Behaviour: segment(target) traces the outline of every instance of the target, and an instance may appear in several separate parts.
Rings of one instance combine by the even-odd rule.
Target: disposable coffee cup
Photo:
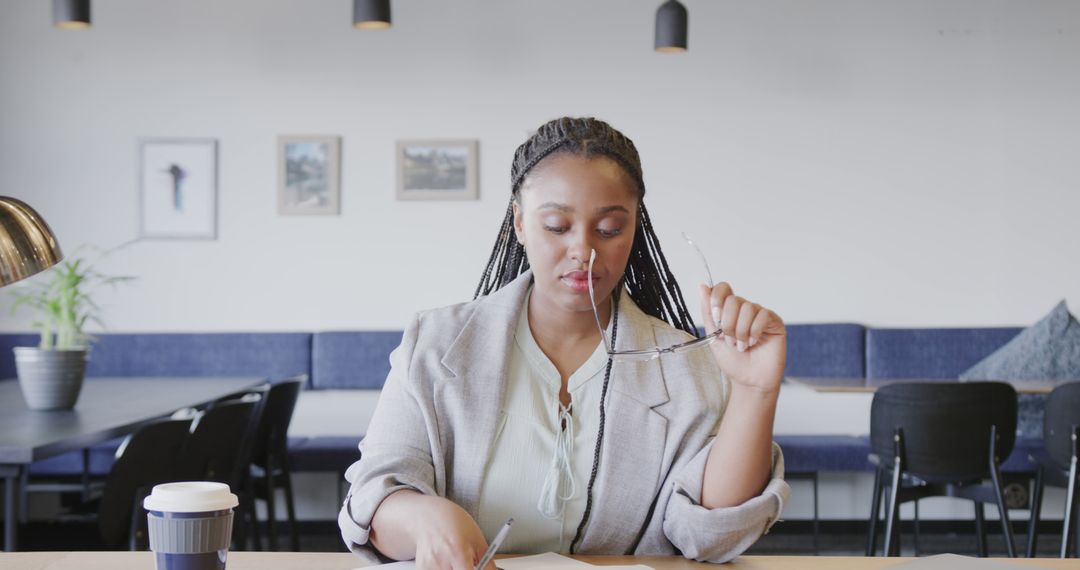
[[[154,553],[157,570],[224,570],[232,533],[233,511],[239,501],[226,484],[211,482],[179,482],[156,485],[143,504],[147,511],[150,548]]]

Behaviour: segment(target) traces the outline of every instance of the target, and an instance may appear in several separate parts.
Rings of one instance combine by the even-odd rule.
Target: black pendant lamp
[[[353,26],[358,29],[366,30],[371,29],[387,29],[391,27],[391,13],[390,0],[353,0],[354,10]]]
[[[677,0],[668,0],[657,9],[655,24],[655,51],[664,53],[681,52],[687,51],[688,22],[688,14],[686,8]]]
[[[90,0],[53,0],[53,19],[55,27],[63,29],[84,29],[91,27],[91,13]]]

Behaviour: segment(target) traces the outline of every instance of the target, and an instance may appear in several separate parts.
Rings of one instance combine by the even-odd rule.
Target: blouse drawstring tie
[[[538,511],[547,519],[556,519],[562,517],[566,503],[576,495],[576,483],[570,463],[573,452],[574,432],[572,415],[569,408],[563,407],[560,402],[557,423],[560,428],[557,432],[552,461],[542,487],[537,506]]]

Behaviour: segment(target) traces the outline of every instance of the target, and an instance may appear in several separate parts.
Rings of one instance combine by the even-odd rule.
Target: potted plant
[[[19,383],[28,407],[35,410],[57,410],[72,409],[81,390],[91,339],[83,328],[91,321],[101,324],[98,314],[101,310],[89,294],[96,286],[110,285],[134,279],[126,276],[110,277],[94,271],[90,262],[83,257],[75,256],[50,269],[43,276],[48,280],[38,279],[22,287],[16,287],[13,311],[24,305],[36,311],[37,318],[32,325],[41,334],[38,347],[14,347],[16,369]]]

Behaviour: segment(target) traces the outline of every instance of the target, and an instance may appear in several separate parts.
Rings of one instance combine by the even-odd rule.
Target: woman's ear
[[[524,246],[524,235],[523,214],[521,209],[519,200],[516,199],[512,201],[513,215],[513,223],[514,231],[517,241]]]

